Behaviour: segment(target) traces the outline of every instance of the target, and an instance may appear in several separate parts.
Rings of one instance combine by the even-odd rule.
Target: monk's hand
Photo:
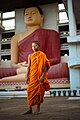
[[[29,84],[29,79],[28,80],[27,78],[26,83]]]
[[[42,76],[41,75],[40,80],[41,83],[44,82],[44,77]]]
[[[26,83],[29,84],[29,78],[30,77],[26,76],[25,75]]]

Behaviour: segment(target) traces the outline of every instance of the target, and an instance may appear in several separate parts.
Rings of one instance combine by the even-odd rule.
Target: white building
[[[60,32],[61,51],[61,61],[66,63],[67,61],[70,72],[70,89],[68,90],[76,90],[78,91],[78,95],[80,95],[80,90],[79,92],[80,86],[80,18],[79,14],[80,12],[79,5],[80,1],[78,0],[74,1],[76,0],[54,0],[49,3],[48,2],[47,0],[43,5],[41,1],[41,3],[37,3],[43,10],[46,17],[46,22],[45,20],[44,28],[53,29]],[[22,7],[18,6],[14,7],[14,12],[13,16],[5,17],[2,20],[2,15],[6,16],[5,15],[5,13],[12,11],[13,8],[8,9],[8,7],[2,6],[4,7],[0,7],[1,9],[1,18],[0,20],[2,25],[0,25],[0,53],[1,67],[6,66],[6,68],[9,64],[10,60],[10,38],[16,33],[17,33],[21,32],[25,30],[24,20],[23,19],[23,15],[24,7],[26,7],[25,4]],[[12,24],[13,22],[12,26],[9,26],[10,28],[5,24],[6,20],[13,21]],[[59,3],[63,3],[65,8],[60,9],[58,5]],[[60,18],[62,16],[60,16],[61,14],[64,15],[63,18],[64,19]],[[68,20],[67,18],[66,20],[65,14],[66,12]],[[6,59],[8,63],[8,64],[5,63]],[[5,32],[4,29],[3,24],[5,27]],[[63,90],[65,91],[66,90],[67,92],[67,89]],[[7,48],[6,46],[7,43]],[[20,29],[21,28],[23,29]]]

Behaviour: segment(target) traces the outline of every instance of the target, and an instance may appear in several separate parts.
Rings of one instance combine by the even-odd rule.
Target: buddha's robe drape
[[[45,53],[50,61],[51,66],[52,65],[56,64],[60,62],[60,46],[59,33],[54,30],[44,29],[40,29],[42,28],[35,30],[34,32],[29,35],[19,42],[19,53],[18,51],[19,55],[19,62],[23,62],[24,61],[28,62],[28,55],[32,53],[33,52],[31,47],[32,41],[38,40],[40,43],[40,50]]]
[[[56,64],[60,62],[60,46],[59,35],[55,30],[43,29],[40,28],[40,29],[35,30],[34,32],[29,35],[19,42],[18,48],[19,58],[18,57],[20,63],[21,62],[26,61],[27,64],[28,60],[28,55],[32,53],[33,52],[31,47],[32,41],[37,40],[39,40],[40,44],[40,50],[44,52],[47,56],[50,61],[51,66],[52,65]],[[5,68],[0,68],[0,78],[11,76],[18,74],[16,72],[16,68],[7,68],[3,67]],[[55,49],[56,46],[56,51]]]
[[[31,59],[30,74],[30,81],[27,89],[28,95],[28,106],[30,107],[34,105],[36,105],[42,102],[43,102],[43,100],[44,92],[49,90],[50,88],[50,87],[47,76],[48,74],[48,69],[46,73],[45,72],[44,82],[40,82],[40,78],[44,70],[44,67],[47,66],[49,70],[50,64],[50,63],[46,56],[43,52],[39,51],[36,52],[35,52],[31,55]]]
[[[5,77],[12,76],[16,75],[17,73],[16,72],[16,68],[0,68],[0,79]]]

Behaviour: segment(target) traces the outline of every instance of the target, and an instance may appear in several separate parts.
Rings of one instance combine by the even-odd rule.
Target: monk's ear
[[[41,28],[43,26],[44,20],[44,15],[41,15]]]

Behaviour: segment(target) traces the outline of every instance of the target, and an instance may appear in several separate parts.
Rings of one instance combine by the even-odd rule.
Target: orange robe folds
[[[46,73],[44,78],[44,82],[41,83],[40,80],[40,78],[43,72],[45,65],[48,66],[49,69],[50,65],[49,61],[44,53],[40,51],[36,51],[38,52],[34,52],[31,56],[31,60],[30,73],[30,82],[27,89],[28,95],[28,106],[30,107],[34,105],[36,105],[42,102],[43,102],[44,92],[49,90],[50,88],[50,87],[47,76],[48,74],[48,70]]]

